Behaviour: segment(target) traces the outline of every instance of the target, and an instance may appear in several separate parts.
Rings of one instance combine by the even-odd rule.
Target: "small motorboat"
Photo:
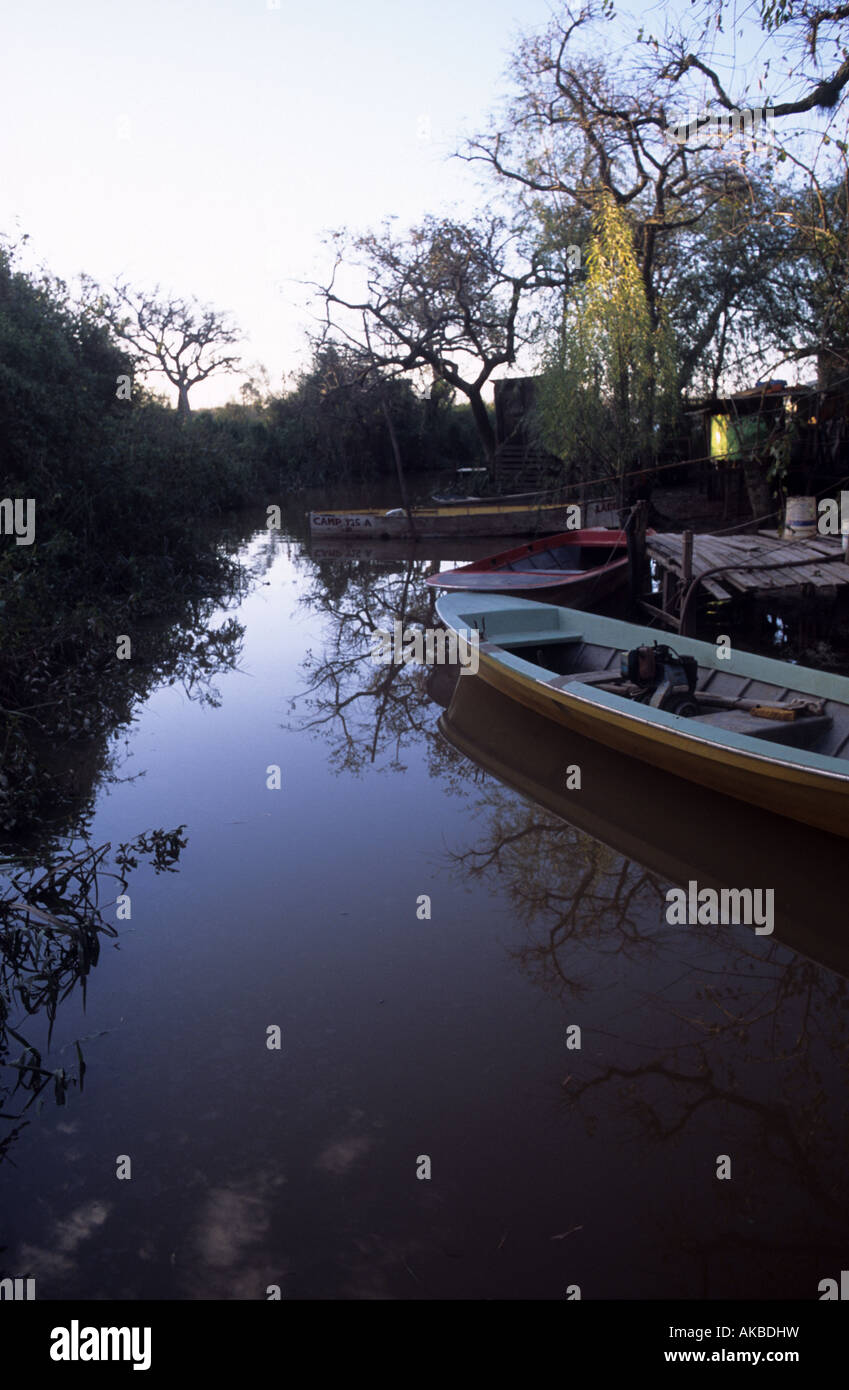
[[[435,609],[445,626],[458,634],[461,662],[477,646],[480,677],[515,700],[582,735],[690,781],[836,835],[849,838],[849,678],[675,635],[675,650],[657,640],[657,630],[598,615],[495,594],[447,593],[438,598]]]

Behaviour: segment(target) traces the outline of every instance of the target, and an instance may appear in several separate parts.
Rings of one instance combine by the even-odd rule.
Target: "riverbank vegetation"
[[[239,566],[215,539],[211,523],[240,508],[268,504],[303,486],[375,477],[392,466],[382,406],[385,400],[409,467],[430,467],[446,458],[474,457],[473,430],[438,390],[423,398],[405,381],[378,383],[351,354],[326,346],[286,396],[248,390],[245,401],[216,410],[190,411],[185,387],[177,410],[144,385],[143,363],[116,329],[117,321],[89,280],[79,295],[47,272],[35,275],[16,268],[14,247],[0,248],[0,438],[3,442],[2,498],[25,500],[32,513],[32,534],[12,531],[13,508],[0,539],[0,833],[18,833],[46,818],[57,830],[81,810],[73,777],[45,763],[42,752],[57,740],[85,740],[89,751],[76,747],[77,761],[106,772],[105,734],[127,721],[135,703],[161,679],[185,679],[198,688],[188,669],[206,676],[235,660],[239,636],[234,624],[208,631],[210,613],[239,588]],[[124,659],[117,659],[122,638],[130,638]]]

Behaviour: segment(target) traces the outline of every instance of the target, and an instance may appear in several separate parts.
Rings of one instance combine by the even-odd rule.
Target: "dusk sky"
[[[104,285],[123,275],[139,288],[161,287],[232,312],[245,334],[244,361],[264,363],[274,385],[306,361],[307,293],[297,281],[322,278],[332,261],[321,234],[342,225],[363,230],[394,214],[402,227],[429,212],[471,211],[483,204],[478,169],[448,157],[465,135],[480,131],[509,90],[506,69],[520,32],[542,27],[560,7],[545,0],[434,0],[426,5],[403,5],[394,0],[321,0],[314,5],[270,0],[147,0],[144,5],[117,5],[98,0],[72,5],[51,0],[35,5],[16,4],[5,11],[0,71],[3,178],[0,187],[0,232],[31,236],[23,264],[43,263],[67,280],[84,270]],[[237,394],[241,378],[223,377],[197,387],[196,404],[214,404]],[[661,25],[665,7],[630,6],[649,25]]]

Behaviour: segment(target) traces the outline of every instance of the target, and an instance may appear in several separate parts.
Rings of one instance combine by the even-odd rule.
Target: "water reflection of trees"
[[[487,832],[473,848],[449,856],[463,878],[479,879],[496,870],[506,884],[516,920],[527,938],[523,946],[512,953],[541,989],[563,999],[583,992],[579,978],[564,972],[562,958],[572,941],[591,947],[596,955],[652,953],[656,941],[643,925],[650,910],[660,908],[664,890],[656,877],[636,863],[622,858],[611,848],[524,801],[490,779],[475,805],[475,818],[487,820]]]
[[[396,771],[405,769],[404,756],[415,744],[423,747],[431,775],[457,779],[474,778],[477,772],[437,735],[433,714],[433,699],[446,701],[457,673],[442,667],[429,667],[408,663],[375,663],[372,658],[375,630],[393,632],[396,621],[404,628],[434,626],[434,592],[424,581],[435,565],[426,559],[408,559],[398,570],[355,558],[344,562],[316,562],[313,580],[308,584],[300,602],[321,616],[327,636],[320,654],[309,650],[301,666],[305,686],[289,703],[298,728],[313,731],[329,743],[331,764],[336,771],[359,775],[369,766]]]
[[[163,613],[161,587],[134,596],[131,660],[116,660],[116,613],[91,612],[84,641],[74,632],[65,637],[65,664],[59,663],[54,643],[52,663],[33,663],[21,708],[0,707],[0,835],[0,1119],[12,1127],[0,1132],[0,1160],[6,1156],[29,1119],[31,1108],[50,1093],[61,1106],[72,1088],[83,1088],[85,1070],[81,1041],[73,1044],[74,1065],[47,1062],[59,1007],[78,989],[84,1006],[87,986],[105,940],[117,938],[118,930],[105,918],[107,885],[122,893],[142,857],[158,872],[175,870],[184,844],[183,829],[147,831],[117,848],[91,846],[90,830],[99,788],[122,780],[120,732],[128,728],[140,703],[162,685],[180,685],[188,700],[216,708],[221,701],[216,679],[237,666],[244,634],[243,624],[227,612],[259,578],[280,544],[278,533],[259,534],[249,546],[244,564],[231,556],[246,543],[246,524],[237,523],[208,542],[206,567],[199,549],[193,583],[184,593],[171,594]]]
[[[62,669],[33,669],[25,707],[0,709],[0,752],[4,761],[0,785],[0,842],[12,852],[20,844],[54,843],[73,831],[86,835],[98,786],[118,780],[119,755],[114,736],[131,725],[136,708],[160,685],[181,685],[188,699],[215,707],[221,702],[215,678],[237,666],[245,628],[232,616],[214,624],[219,610],[238,600],[245,580],[240,570],[229,568],[217,574],[212,593],[185,596],[166,613],[140,622],[131,629],[132,659],[116,659],[116,637],[120,631],[93,615],[89,638]]]
[[[849,1217],[843,1158],[849,1123],[849,984],[843,977],[749,929],[724,926],[669,927],[665,920],[667,881],[489,778],[474,811],[485,827],[471,847],[448,856],[453,870],[464,879],[498,876],[524,940],[509,952],[536,985],[565,1004],[570,1022],[583,1021],[583,1050],[569,1053],[569,1075],[559,1080],[563,1102],[594,1133],[603,1117],[608,1142],[639,1142],[687,1149],[706,1137],[704,1205],[719,1200],[707,1192],[713,1153],[735,1154],[737,1182],[722,1193],[722,1235],[699,1230],[702,1217],[682,1208],[676,1196],[660,1221],[667,1228],[669,1252],[682,1249],[706,1270],[734,1250],[760,1259],[764,1272],[776,1251],[817,1258],[836,1248]],[[613,977],[601,962],[611,955],[632,962],[628,1004],[615,1028],[591,1025],[589,1005],[601,1004]],[[776,1232],[776,1203],[783,1192],[782,1219]]]
[[[69,1089],[83,1089],[86,1066],[79,1039],[73,1044],[76,1066],[45,1066],[60,1005],[78,988],[85,1008],[88,977],[98,963],[103,939],[116,939],[119,931],[103,915],[117,900],[102,901],[110,879],[118,894],[127,891],[130,873],[144,856],[156,872],[174,871],[186,842],[183,825],[171,831],[160,829],[146,832],[119,846],[110,860],[110,844],[64,850],[36,868],[5,861],[0,872],[0,1119],[12,1125],[0,1138],[0,1163],[29,1121],[25,1115],[49,1086],[57,1104],[64,1106]],[[14,1042],[23,1049],[16,1059],[9,1056]]]

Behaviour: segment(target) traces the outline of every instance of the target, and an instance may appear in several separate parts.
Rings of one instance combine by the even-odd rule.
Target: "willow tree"
[[[635,252],[632,231],[625,213],[606,189],[599,194],[586,261],[586,282],[567,299],[544,358],[538,405],[543,443],[564,461],[567,474],[586,480],[615,476],[620,506],[627,496],[626,473],[650,466],[664,432],[674,420],[678,396],[675,340],[662,306],[656,303],[652,314]]]

